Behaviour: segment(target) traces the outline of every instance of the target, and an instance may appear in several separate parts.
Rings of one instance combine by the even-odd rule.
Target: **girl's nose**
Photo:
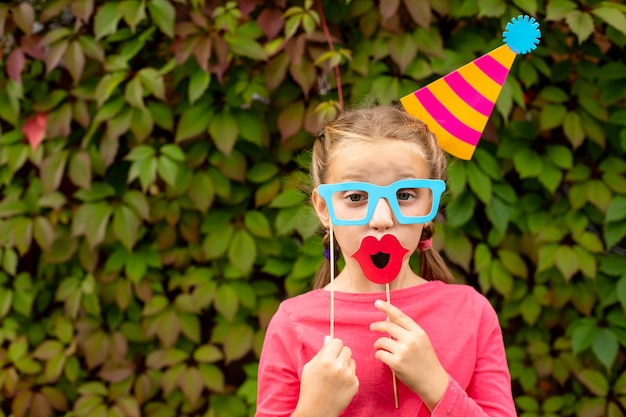
[[[393,226],[394,222],[394,218],[392,210],[389,204],[385,198],[381,198],[376,202],[376,206],[373,213],[369,223],[369,227],[379,230],[384,230]]]

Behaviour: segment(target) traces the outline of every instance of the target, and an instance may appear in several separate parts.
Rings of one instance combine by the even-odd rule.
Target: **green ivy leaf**
[[[156,125],[168,131],[172,131],[174,123],[171,109],[166,105],[166,104],[154,101],[150,101],[147,106],[148,109]]]
[[[577,259],[580,270],[584,275],[592,279],[596,279],[597,269],[597,263],[595,257],[588,251],[583,248],[579,246],[574,246],[573,251]]]
[[[581,383],[586,387],[594,394],[600,397],[605,398],[609,390],[608,382],[604,376],[599,371],[592,369],[585,369],[576,374]]]
[[[392,35],[389,42],[389,55],[398,66],[402,75],[409,64],[414,58],[418,50],[418,46],[411,33],[401,33],[396,35]]]
[[[573,156],[572,151],[568,148],[562,145],[550,145],[546,147],[546,151],[547,155],[554,165],[560,168],[565,169],[571,169],[573,166]]]
[[[563,125],[565,116],[567,114],[567,110],[566,106],[559,104],[550,104],[542,108],[540,115],[540,130],[550,130]]]
[[[213,183],[210,176],[206,172],[198,171],[194,176],[188,188],[187,194],[194,204],[196,208],[205,214],[212,205],[215,197],[215,192]]]
[[[306,195],[299,190],[293,189],[288,189],[279,194],[276,198],[273,199],[270,205],[271,208],[282,208],[293,207],[299,205],[306,200]]]
[[[542,162],[542,167],[540,175],[538,177],[539,181],[553,196],[560,185],[561,185],[563,177],[563,172],[552,163],[551,160],[546,157],[545,156]]]
[[[132,113],[130,129],[134,135],[138,142],[142,142],[149,137],[152,132],[154,125],[154,121],[150,112],[145,108],[132,108]]]
[[[218,287],[214,304],[217,311],[223,316],[230,321],[232,321],[239,308],[239,298],[235,290],[228,284],[223,284]]]
[[[175,187],[177,178],[179,171],[179,166],[177,162],[164,155],[157,157],[157,170],[159,177],[163,179],[169,186]]]
[[[537,273],[544,271],[550,268],[555,266],[556,253],[559,245],[553,244],[547,244],[543,245],[539,248],[538,255]]]
[[[220,393],[224,391],[225,385],[225,380],[224,375],[221,369],[215,365],[202,363],[197,366],[198,367],[205,385],[209,390]]]
[[[565,18],[566,22],[570,28],[577,36],[580,44],[589,38],[593,31],[594,25],[592,17],[589,13],[576,10],[574,10],[566,14]]]
[[[605,243],[607,248],[611,248],[620,242],[626,235],[626,222],[620,221],[622,222],[608,223],[604,224],[604,235]]]
[[[533,296],[526,296],[522,302],[520,307],[521,315],[525,322],[531,325],[535,325],[540,315],[541,311],[541,306]]]
[[[120,205],[113,210],[113,233],[120,241],[125,248],[130,252],[131,252],[138,238],[141,221],[135,212],[126,206]]]
[[[626,17],[623,12],[621,12],[611,7],[604,7],[601,5],[591,9],[591,13],[615,28],[622,33],[626,35]]]
[[[466,235],[450,229],[445,231],[445,247],[444,251],[451,261],[461,266],[466,270],[469,270],[469,267],[473,253],[473,248],[471,242]]]
[[[257,61],[263,60],[264,61],[268,59],[268,57],[263,47],[257,42],[254,39],[235,35],[228,33],[224,34],[224,40],[227,42],[231,49],[235,54],[247,57]]]
[[[222,256],[226,251],[231,241],[234,231],[233,225],[229,223],[220,227],[215,227],[203,242],[203,249],[205,256],[209,259],[216,259]]]
[[[97,84],[95,92],[95,97],[97,101],[98,107],[101,107],[111,96],[121,82],[125,80],[126,76],[126,72],[117,72],[104,75]],[[96,117],[97,120],[106,120],[102,115],[100,118]]]
[[[517,152],[513,158],[515,168],[521,178],[527,178],[538,177],[541,173],[543,167],[543,163],[541,157],[536,152],[529,148],[525,148],[518,152]]]
[[[279,173],[279,168],[275,164],[267,162],[260,162],[250,167],[246,174],[246,179],[252,182],[257,183],[262,183],[268,181]]]
[[[476,202],[474,195],[470,192],[466,192],[451,200],[445,207],[445,218],[450,227],[456,228],[466,224],[469,220],[473,218],[475,210]]]
[[[76,185],[82,188],[88,189],[91,185],[92,175],[91,160],[88,154],[84,151],[75,152],[70,159],[68,173],[70,180]]]
[[[247,230],[255,236],[262,238],[271,238],[272,234],[270,224],[266,216],[262,213],[258,211],[249,211],[245,213],[244,222]]]
[[[174,6],[167,0],[151,0],[146,4],[151,17],[154,22],[164,34],[171,38],[174,38],[174,28],[176,13]]]
[[[44,159],[41,168],[41,181],[44,193],[47,194],[57,190],[62,180],[68,155],[68,150],[61,150],[63,151],[56,152]]]
[[[96,39],[97,40],[116,32],[119,21],[123,15],[118,10],[118,3],[105,3],[97,12],[94,19],[94,31]]]
[[[74,218],[72,225],[72,234],[75,236],[84,235],[91,249],[95,248],[99,244],[103,241],[112,211],[112,207],[106,203],[88,203],[80,206]]]
[[[231,264],[246,274],[250,273],[257,256],[257,249],[255,241],[249,233],[244,229],[239,229],[234,234],[228,250],[228,258]]]
[[[500,249],[498,252],[498,255],[503,265],[509,272],[515,276],[525,279],[528,277],[528,269],[522,257],[516,252],[504,249]]]
[[[448,175],[447,184],[449,191],[453,197],[457,197],[466,190],[466,185],[467,180],[466,169],[467,164],[460,160],[454,160],[449,163],[448,168]]]
[[[47,251],[49,250],[54,240],[54,229],[48,218],[41,216],[34,218],[33,225],[33,235],[36,241],[42,250]]]
[[[236,325],[228,329],[228,330],[224,337],[223,345],[225,357],[225,362],[228,363],[241,358],[252,349],[253,339],[254,333],[252,328],[248,325],[242,325]]]
[[[504,2],[497,0],[478,0],[479,16],[484,16],[499,17],[503,15],[505,11],[506,6]]]
[[[475,164],[467,164],[466,169],[469,186],[483,203],[488,204],[490,203],[492,196],[492,182],[488,176]]]
[[[588,201],[600,209],[604,212],[607,210],[612,198],[612,194],[608,187],[607,187],[605,183],[599,180],[591,180],[587,182],[587,195]]]
[[[134,33],[138,24],[142,21],[146,19],[145,6],[145,2],[137,0],[124,0],[118,4],[117,10],[118,10],[130,28],[132,33]]]
[[[204,94],[209,86],[211,80],[211,76],[210,72],[206,72],[200,68],[191,75],[188,87],[188,91],[189,103],[192,104]]]
[[[212,114],[207,105],[198,104],[185,110],[180,117],[176,130],[175,139],[176,142],[180,142],[198,135],[204,132],[208,127],[212,117]]]
[[[528,15],[532,16],[536,16],[537,10],[537,0],[513,0],[513,3],[522,10],[526,12]]]
[[[245,177],[247,169],[247,161],[244,155],[236,149],[232,149],[230,154],[226,156],[219,159],[218,166],[220,170],[226,177],[240,182],[244,182]]]
[[[145,107],[143,98],[144,94],[144,90],[140,79],[136,76],[126,84],[124,95],[125,99],[127,103],[134,107],[143,109]]]
[[[566,281],[570,281],[573,276],[579,269],[578,260],[574,251],[570,246],[560,245],[556,251],[555,256],[555,265],[563,275]]]
[[[582,123],[581,119],[578,113],[574,111],[568,111],[563,120],[563,129],[566,136],[575,149],[579,147],[583,142],[585,138],[585,132]]]
[[[505,298],[509,298],[511,294],[513,287],[514,279],[510,272],[506,269],[500,260],[494,259],[491,263],[489,267],[490,270],[491,282],[496,291],[501,294]]]
[[[608,206],[606,211],[604,220],[605,224],[610,222],[619,221],[626,219],[626,196],[617,196],[611,200]]]
[[[221,350],[216,346],[208,344],[205,344],[196,349],[193,355],[194,360],[198,362],[205,363],[210,363],[219,361],[223,359],[223,354]]]

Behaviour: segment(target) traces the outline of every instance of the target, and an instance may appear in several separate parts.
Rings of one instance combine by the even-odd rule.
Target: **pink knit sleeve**
[[[476,348],[477,358],[473,375],[467,390],[463,389],[452,377],[442,398],[431,414],[432,417],[512,417],[517,416],[512,396],[510,376],[506,359],[502,334],[496,313],[486,298],[481,296],[476,299],[474,309],[478,335]],[[468,346],[468,350],[474,347]]]
[[[295,409],[299,396],[300,382],[298,368],[298,358],[300,343],[297,339],[294,326],[284,308],[279,308],[271,320],[265,337],[260,359],[258,373],[258,389],[256,417],[271,417],[290,416]]]

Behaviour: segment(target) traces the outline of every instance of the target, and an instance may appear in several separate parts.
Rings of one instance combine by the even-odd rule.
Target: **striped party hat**
[[[406,112],[423,121],[436,136],[440,147],[450,154],[458,158],[467,160],[471,159],[507,76],[517,54],[525,54],[535,49],[541,36],[539,25],[534,18],[520,15],[509,22],[503,34],[505,44],[467,64],[453,72],[402,98],[401,102]]]

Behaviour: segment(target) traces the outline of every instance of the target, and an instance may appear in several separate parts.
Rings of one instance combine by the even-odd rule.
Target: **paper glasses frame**
[[[394,215],[399,223],[404,224],[419,224],[429,222],[436,216],[440,202],[441,195],[446,188],[445,182],[441,180],[429,179],[404,179],[385,186],[381,186],[365,182],[348,182],[328,184],[322,184],[318,186],[318,193],[323,198],[327,205],[332,224],[336,226],[349,226],[364,225],[369,223],[380,198],[385,198],[389,204]],[[336,217],[332,201],[332,195],[337,192],[352,191],[365,191],[368,195],[368,203],[366,215],[361,219],[354,220],[340,219]],[[400,190],[408,188],[427,188],[431,190],[432,194],[432,204],[430,213],[423,216],[407,216],[403,215],[399,206],[396,194]]]

